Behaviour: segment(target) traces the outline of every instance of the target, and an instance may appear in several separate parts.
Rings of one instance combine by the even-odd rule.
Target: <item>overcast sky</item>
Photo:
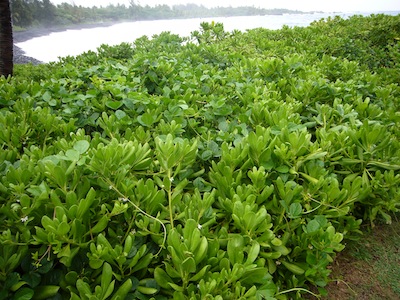
[[[263,0],[201,0],[203,1],[194,0],[135,0],[135,2],[143,6],[148,5],[165,4],[170,5],[186,3],[193,3],[202,4],[207,7],[224,6],[253,6],[267,8],[282,8],[305,11],[321,11],[332,12],[363,11],[368,12],[391,11],[400,11],[400,0],[281,0],[277,1]],[[129,5],[129,0],[51,0],[53,3],[58,4],[64,2],[73,4],[86,6],[101,5],[105,6],[111,3],[115,4],[122,3]]]

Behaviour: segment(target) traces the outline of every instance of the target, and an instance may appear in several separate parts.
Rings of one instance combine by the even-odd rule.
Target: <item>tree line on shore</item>
[[[191,3],[189,4],[169,6],[170,5],[142,6],[135,1],[131,0],[129,5],[119,4],[111,4],[105,7],[100,6],[88,7],[79,6],[65,2],[56,6],[49,0],[10,0],[13,25],[24,28],[36,26],[65,26],[74,24],[104,22],[126,20],[144,20],[167,19],[206,17],[249,16],[254,15],[277,15],[287,13],[301,13],[300,11],[296,11],[284,9],[271,9],[257,8],[253,6],[229,7],[220,7],[208,8],[204,6]]]

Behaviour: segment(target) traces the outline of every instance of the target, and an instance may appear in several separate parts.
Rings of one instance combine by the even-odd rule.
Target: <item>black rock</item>
[[[26,53],[23,50],[15,45],[14,44],[14,49],[13,58],[14,64],[26,64],[31,63],[35,65],[44,63],[34,58],[27,56],[23,55]]]

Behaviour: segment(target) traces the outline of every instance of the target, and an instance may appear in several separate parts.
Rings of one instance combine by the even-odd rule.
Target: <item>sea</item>
[[[130,43],[143,36],[151,37],[162,32],[169,32],[185,37],[190,36],[191,32],[200,29],[201,22],[208,22],[223,23],[225,31],[230,32],[234,30],[244,31],[256,28],[265,28],[274,30],[282,28],[285,25],[291,27],[299,26],[302,27],[310,25],[314,21],[338,15],[343,18],[347,18],[353,15],[362,15],[367,16],[371,14],[382,13],[393,15],[398,15],[400,11],[391,11],[389,12],[348,12],[326,13],[291,14],[275,15],[208,18],[179,19],[146,21],[124,22],[118,23],[110,26],[81,29],[76,29],[50,33],[50,34],[38,37],[16,44],[19,47],[24,51],[26,55],[43,62],[49,62],[58,61],[61,57],[78,55],[90,50],[94,51],[103,44],[116,45],[125,42]]]

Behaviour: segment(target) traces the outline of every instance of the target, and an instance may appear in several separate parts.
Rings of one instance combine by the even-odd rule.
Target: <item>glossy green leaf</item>
[[[149,113],[144,113],[144,114],[137,117],[138,122],[143,126],[148,127],[152,126],[156,120],[156,118],[152,115]]]
[[[309,233],[313,233],[317,232],[320,228],[320,223],[319,223],[315,220],[310,220],[312,221],[308,222],[307,227],[307,232]]]
[[[40,286],[35,289],[34,297],[33,299],[37,300],[41,300],[50,298],[56,295],[58,292],[60,288],[60,286],[51,285],[47,285],[45,286]]]
[[[90,143],[88,141],[84,140],[79,140],[81,141],[77,141],[74,145],[73,148],[81,154],[85,153],[89,148],[90,147]]]
[[[33,290],[29,288],[21,288],[15,293],[14,297],[15,299],[28,300],[33,299],[34,294],[34,290]]]
[[[110,100],[106,102],[106,106],[114,110],[116,110],[120,108],[123,104],[122,101],[118,101]]]

